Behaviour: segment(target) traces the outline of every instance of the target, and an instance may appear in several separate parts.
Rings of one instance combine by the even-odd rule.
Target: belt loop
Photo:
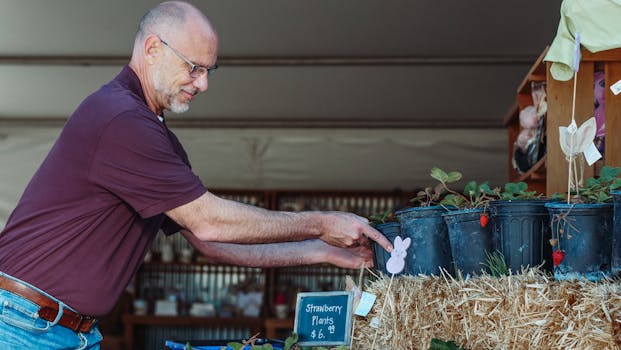
[[[62,303],[58,303],[59,309],[57,313],[56,317],[53,322],[52,320],[51,326],[53,326],[57,325],[61,318],[64,313],[64,304]]]

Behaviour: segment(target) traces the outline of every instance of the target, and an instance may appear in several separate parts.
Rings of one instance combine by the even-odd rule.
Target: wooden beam
[[[534,57],[527,55],[517,56],[402,56],[380,57],[363,56],[355,57],[233,57],[222,56],[218,60],[218,64],[222,66],[389,66],[393,65],[406,66],[423,65],[421,66],[441,65],[530,65]],[[129,63],[129,56],[50,56],[40,55],[36,56],[0,55],[0,65],[55,65],[78,66],[121,66]]]
[[[501,120],[495,121],[483,120],[452,120],[448,119],[444,121],[419,120],[414,117],[410,118],[381,118],[371,119],[349,118],[331,118],[327,117],[315,118],[228,118],[206,117],[186,117],[182,118],[167,118],[167,124],[172,127],[187,128],[366,128],[381,129],[404,128],[429,129],[503,129],[504,127]],[[0,126],[56,127],[62,127],[66,121],[66,118],[32,118],[28,117],[20,118],[12,118],[0,117]]]

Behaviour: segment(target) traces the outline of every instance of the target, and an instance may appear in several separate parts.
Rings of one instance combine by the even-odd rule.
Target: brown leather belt
[[[58,314],[59,310],[58,302],[53,300],[28,286],[24,284],[4,276],[0,275],[0,288],[22,297],[40,306],[38,313],[41,318],[47,321],[53,322]],[[78,332],[89,332],[98,319],[91,316],[87,316],[76,313],[66,308],[64,308],[58,324]]]

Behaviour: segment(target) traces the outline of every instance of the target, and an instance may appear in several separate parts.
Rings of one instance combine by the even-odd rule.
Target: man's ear
[[[161,40],[157,36],[153,35],[149,35],[144,42],[143,47],[143,51],[145,59],[149,64],[153,64],[158,56],[162,47]]]

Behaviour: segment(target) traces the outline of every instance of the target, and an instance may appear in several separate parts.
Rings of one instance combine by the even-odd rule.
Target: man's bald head
[[[160,35],[168,38],[180,35],[189,35],[188,25],[201,25],[205,31],[212,31],[215,35],[215,31],[208,18],[198,9],[194,6],[188,3],[180,1],[168,1],[159,4],[144,15],[141,20],[136,35],[136,43],[140,43],[150,34]]]
[[[188,109],[193,97],[200,92],[206,91],[208,87],[207,70],[214,67],[217,59],[218,43],[217,35],[208,18],[198,9],[193,5],[180,1],[168,1],[158,5],[145,14],[139,24],[129,65],[137,75],[141,83],[148,106],[159,115],[165,109],[171,110],[176,113],[181,113]],[[198,66],[200,74],[192,74]]]

